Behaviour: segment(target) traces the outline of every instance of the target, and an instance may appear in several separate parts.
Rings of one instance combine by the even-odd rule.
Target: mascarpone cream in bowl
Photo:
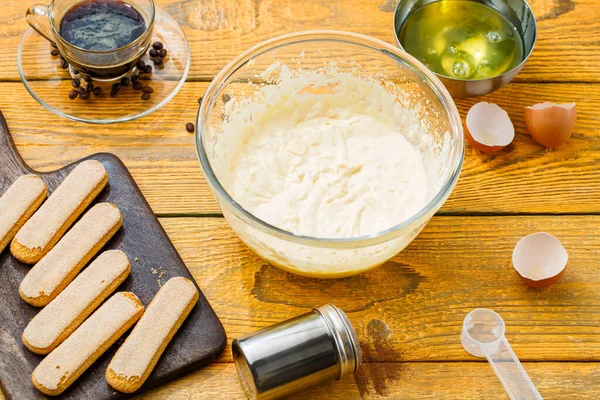
[[[463,159],[463,134],[457,110],[442,84],[411,56],[380,41],[356,34],[328,31],[284,35],[258,46],[236,59],[217,76],[205,94],[198,116],[197,147],[204,173],[230,225],[246,244],[272,264],[298,274],[322,277],[338,277],[356,274],[381,264],[406,247],[447,198],[457,179]]]

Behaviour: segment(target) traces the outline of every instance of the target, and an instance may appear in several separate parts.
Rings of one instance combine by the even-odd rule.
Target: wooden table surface
[[[258,258],[238,240],[222,217],[196,161],[193,135],[185,131],[185,123],[195,119],[199,98],[216,72],[240,52],[272,36],[304,29],[345,29],[394,42],[392,23],[395,0],[157,0],[183,26],[193,51],[189,80],[169,105],[147,117],[119,125],[99,126],[73,122],[48,112],[29,95],[19,80],[15,58],[20,38],[26,28],[25,9],[32,1],[0,0],[0,104],[22,156],[34,168],[50,171],[94,152],[109,151],[123,159],[226,328],[230,340],[332,301],[345,310],[356,328],[364,351],[364,364],[355,376],[321,386],[296,398],[358,399],[363,398],[506,398],[505,392],[486,361],[469,356],[461,347],[459,336],[464,315],[475,307],[489,307],[500,313],[507,323],[507,338],[545,399],[600,398],[600,238],[597,234],[600,218],[600,0],[533,0],[531,4],[538,20],[538,42],[530,59],[515,81],[497,92],[478,99],[456,101],[463,117],[475,101],[493,101],[507,110],[516,127],[515,142],[499,154],[485,155],[468,146],[460,179],[450,199],[419,236],[405,251],[383,266],[365,274],[341,280],[315,280],[284,273]],[[521,283],[511,267],[511,251],[519,238],[535,231],[547,231],[560,238],[569,253],[569,268],[559,284],[544,290],[532,290]],[[139,397],[146,399],[244,399],[228,347],[217,362],[186,377]],[[551,152],[535,143],[524,128],[522,107],[543,101],[578,102],[577,128],[569,144]]]

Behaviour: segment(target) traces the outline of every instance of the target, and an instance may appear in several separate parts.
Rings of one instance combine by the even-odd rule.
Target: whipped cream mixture
[[[322,74],[307,73],[278,79],[278,84],[264,86],[249,99],[226,105],[230,112],[224,124],[221,138],[217,144],[219,178],[234,200],[255,216],[270,224],[295,234],[324,238],[347,238],[368,235],[390,228],[409,218],[425,206],[430,197],[423,153],[415,139],[423,136],[418,119],[377,81],[359,78],[349,73]]]

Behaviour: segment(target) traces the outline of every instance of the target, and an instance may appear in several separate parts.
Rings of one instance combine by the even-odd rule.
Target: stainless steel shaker
[[[232,350],[236,366],[246,394],[251,399],[272,399],[286,396],[322,382],[340,378],[357,370],[362,360],[361,352],[356,333],[343,311],[329,303],[308,313],[266,328],[233,341]]]

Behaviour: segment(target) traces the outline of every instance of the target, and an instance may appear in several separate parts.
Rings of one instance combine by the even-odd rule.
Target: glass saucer
[[[138,75],[138,81],[145,86],[150,86],[153,90],[149,100],[142,100],[142,90],[134,90],[132,84],[121,89],[115,98],[110,97],[111,85],[120,81],[93,83],[103,89],[99,96],[92,94],[86,101],[80,98],[70,99],[68,95],[73,88],[69,71],[60,67],[60,58],[51,55],[52,48],[49,42],[30,27],[26,31],[19,45],[17,62],[21,79],[29,93],[44,107],[58,115],[78,121],[92,123],[105,124],[128,121],[145,116],[159,109],[174,97],[185,81],[190,67],[190,49],[185,35],[179,24],[165,11],[156,6],[152,42],[162,42],[168,53],[162,65],[157,68],[147,54],[143,58],[145,63],[152,66],[152,73]],[[84,87],[86,82],[80,80]]]

